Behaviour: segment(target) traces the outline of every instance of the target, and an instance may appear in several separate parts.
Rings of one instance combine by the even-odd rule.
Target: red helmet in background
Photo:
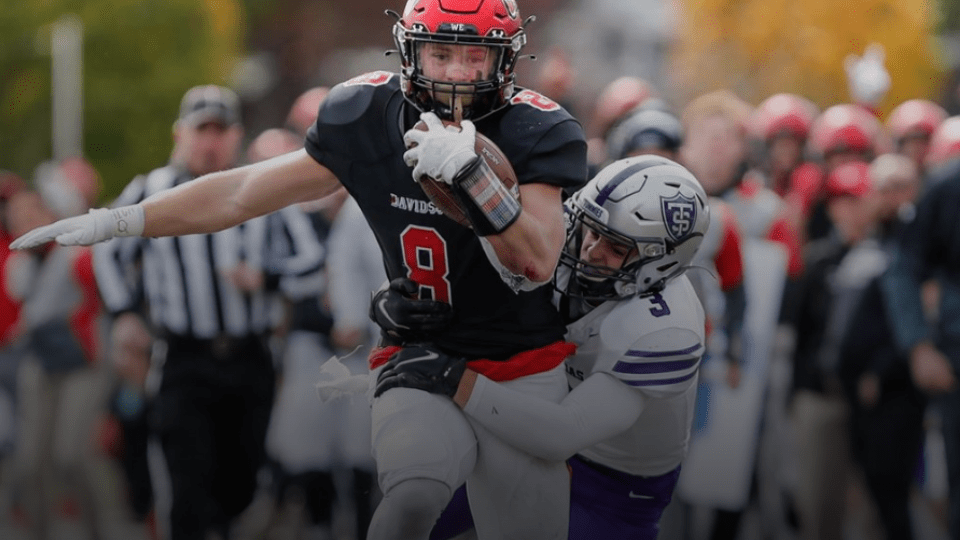
[[[750,131],[753,136],[761,140],[766,141],[783,134],[789,135],[801,140],[805,140],[819,111],[817,106],[811,101],[796,94],[780,93],[769,97],[760,104],[754,111],[750,121]]]
[[[898,141],[911,134],[917,134],[929,137],[948,116],[947,111],[939,105],[931,101],[923,99],[911,99],[902,103],[892,110],[886,122],[887,129],[894,140]]]
[[[625,118],[626,115],[649,99],[657,96],[657,92],[652,85],[642,78],[631,76],[622,76],[608,83],[601,91],[596,100],[592,120],[592,136],[607,137],[612,127]]]
[[[817,117],[811,128],[809,142],[812,149],[822,156],[840,152],[855,152],[867,154],[875,154],[882,150],[882,145],[883,127],[874,115],[861,106],[852,104],[838,104],[830,107]]]
[[[513,93],[515,77],[514,67],[520,51],[527,42],[516,0],[408,0],[402,14],[393,29],[394,38],[400,53],[402,86],[406,98],[422,111],[431,111],[445,119],[453,119],[453,104],[457,95],[463,98],[463,118],[475,120],[502,108]],[[422,43],[435,43],[489,46],[497,54],[492,72],[486,80],[452,83],[430,79],[424,75],[419,50]]]
[[[873,186],[869,170],[869,164],[857,161],[840,165],[829,174],[825,183],[825,190],[828,197],[847,196],[862,197],[872,192]]]
[[[930,146],[926,158],[926,166],[935,166],[960,155],[960,116],[952,116],[941,122],[931,137]]]

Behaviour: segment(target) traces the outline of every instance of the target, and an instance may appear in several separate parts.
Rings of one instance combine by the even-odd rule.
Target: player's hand
[[[955,388],[957,383],[956,378],[948,358],[929,342],[921,342],[913,350],[910,357],[910,371],[915,383],[918,388],[930,394],[945,393]]]
[[[19,237],[10,244],[11,249],[26,249],[40,245],[53,240],[62,245],[89,245],[118,236],[141,235],[144,227],[144,212],[142,206],[135,205],[112,209],[92,209],[86,214],[65,219],[34,229]]]
[[[466,369],[466,359],[449,356],[428,345],[416,345],[401,349],[390,358],[378,377],[373,397],[377,397],[387,390],[398,387],[418,389],[432,393],[445,395],[452,398],[456,393],[460,380]]]
[[[415,297],[419,288],[417,283],[407,278],[396,278],[389,283],[388,287],[377,292],[372,299],[370,309],[370,318],[388,334],[405,342],[428,340],[431,334],[444,330],[449,324],[453,315],[451,305],[445,302],[430,300],[422,300]]]
[[[421,117],[428,130],[411,129],[404,134],[404,141],[408,149],[403,156],[407,165],[414,167],[412,175],[416,181],[425,176],[451,184],[458,173],[478,157],[475,151],[476,137],[476,128],[470,120],[463,120],[458,128],[454,126],[444,126],[441,120],[433,113],[423,113]]]
[[[862,57],[852,54],[848,55],[845,59],[844,65],[851,95],[857,103],[872,107],[876,107],[885,96],[891,85],[891,78],[884,65],[885,53],[883,46],[877,43],[871,43],[866,49]]]

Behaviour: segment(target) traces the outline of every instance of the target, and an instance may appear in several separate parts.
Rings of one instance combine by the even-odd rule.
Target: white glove
[[[862,57],[852,54],[845,58],[844,65],[848,80],[849,89],[852,97],[858,103],[876,107],[887,93],[891,85],[891,78],[884,65],[885,57],[884,47],[878,43],[871,43],[866,49]]]
[[[353,375],[337,356],[333,356],[321,366],[320,374],[315,386],[320,401],[324,403],[343,397],[348,397],[355,394],[361,394],[370,390],[370,377],[368,373]]]
[[[133,205],[112,209],[92,209],[86,214],[65,219],[34,229],[18,238],[10,244],[10,249],[28,249],[53,240],[62,245],[89,245],[118,236],[140,236],[144,228],[144,211],[142,206]]]
[[[404,142],[409,149],[404,154],[404,160],[408,166],[414,167],[412,175],[417,182],[424,175],[451,185],[453,180],[462,169],[478,156],[475,152],[476,128],[470,120],[463,120],[459,129],[455,126],[444,126],[440,119],[433,113],[422,113],[421,118],[427,126],[427,131],[412,129],[405,133]],[[417,145],[410,149],[413,144]]]

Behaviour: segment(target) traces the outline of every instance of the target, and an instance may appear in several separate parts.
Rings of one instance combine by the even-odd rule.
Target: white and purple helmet
[[[688,267],[702,241],[710,220],[707,198],[701,185],[687,169],[675,162],[662,157],[645,155],[618,160],[605,167],[564,204],[568,220],[567,241],[559,262],[572,270],[572,277],[582,284],[589,283],[577,296],[592,300],[620,299],[660,292],[669,280],[683,273]],[[583,227],[588,227],[618,243],[634,246],[634,251],[620,269],[599,268],[579,258]],[[598,274],[605,276],[601,284],[596,283]]]

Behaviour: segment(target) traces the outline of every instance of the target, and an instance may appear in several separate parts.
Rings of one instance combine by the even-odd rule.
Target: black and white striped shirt
[[[294,296],[296,287],[283,288],[284,279],[294,283],[321,272],[324,251],[306,215],[295,205],[269,215],[253,219],[235,227],[215,233],[155,238],[133,237],[117,238],[94,247],[94,261],[97,283],[107,309],[114,314],[137,309],[145,301],[155,330],[176,336],[210,339],[224,334],[237,337],[265,332],[272,327],[275,302],[279,293],[286,289]],[[154,194],[193,179],[187,172],[173,166],[167,166],[135,179],[116,200],[115,206],[135,204]],[[250,293],[238,290],[223,275],[241,263],[264,272],[266,286]]]

